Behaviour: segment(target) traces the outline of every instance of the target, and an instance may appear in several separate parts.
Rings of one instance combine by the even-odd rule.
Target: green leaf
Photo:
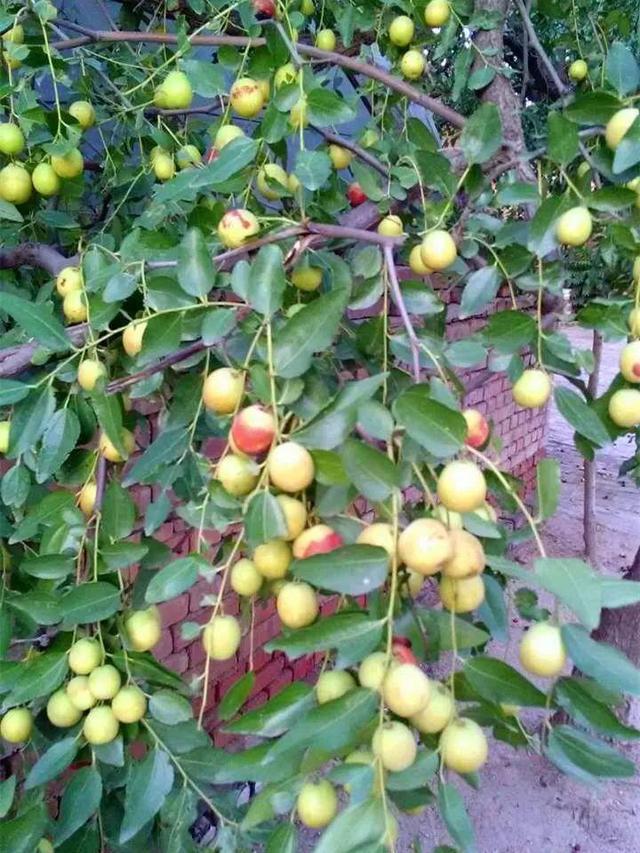
[[[216,271],[212,261],[210,251],[207,247],[202,231],[198,228],[190,228],[186,232],[178,248],[177,278],[181,288],[188,294],[199,298],[207,295],[214,285],[216,276]]]
[[[58,471],[76,445],[80,432],[80,424],[76,415],[70,408],[64,408],[56,412],[49,421],[43,435],[41,448],[37,458],[36,478],[38,483],[43,483],[53,474]]]
[[[191,704],[186,698],[177,693],[166,690],[161,690],[152,694],[149,703],[149,710],[153,717],[161,723],[172,726],[192,719],[193,715]]]
[[[176,460],[189,444],[189,434],[186,425],[181,425],[163,430],[155,441],[147,447],[140,457],[136,459],[131,468],[123,478],[122,482],[125,487],[138,483],[143,483],[152,481],[158,469]]]
[[[635,166],[640,160],[640,122],[637,117],[616,148],[612,168],[613,174],[618,175]]]
[[[386,816],[381,798],[371,798],[359,803],[349,805],[334,818],[324,832],[314,849],[314,853],[356,853],[356,851],[377,851],[383,849],[387,831]]]
[[[551,592],[576,615],[585,626],[592,630],[599,625],[602,600],[601,595],[600,580],[590,567],[581,560],[573,558],[538,558],[535,562],[535,576],[544,587]]]
[[[295,826],[290,823],[281,824],[272,832],[267,841],[265,849],[265,853],[296,853],[297,849],[297,831]]]
[[[0,406],[4,406],[18,402],[26,397],[33,387],[25,383],[9,379],[0,379]]]
[[[48,817],[44,803],[39,802],[12,820],[3,820],[0,824],[0,850],[15,853],[34,853],[48,823]]]
[[[11,691],[5,700],[5,708],[26,703],[42,696],[50,696],[62,683],[68,671],[67,655],[63,652],[56,652],[51,651],[22,663],[13,683]]]
[[[549,157],[555,162],[562,166],[568,165],[579,153],[579,141],[578,132],[575,124],[563,116],[560,112],[553,111],[548,114],[548,147]]]
[[[120,270],[109,278],[101,297],[105,303],[122,302],[130,296],[136,291],[138,284],[138,276],[125,271]]]
[[[478,609],[478,617],[489,629],[494,640],[502,642],[508,642],[508,612],[505,600],[505,593],[502,587],[495,578],[486,573],[483,578],[485,589],[485,599]]]
[[[92,403],[99,425],[123,459],[128,458],[128,454],[123,442],[122,434],[123,428],[121,402],[119,397],[115,395],[109,396],[103,393],[94,392],[92,396]]]
[[[423,626],[427,635],[434,638],[438,648],[442,651],[449,651],[455,648],[460,649],[475,648],[485,644],[490,638],[489,633],[457,615],[453,621],[453,629],[455,637],[455,645],[452,636],[452,623],[451,614],[438,610],[429,610],[425,608],[416,608],[416,614]]]
[[[275,342],[274,351],[274,366],[276,374],[284,378],[292,378],[303,375],[310,366],[314,354],[328,348],[336,334],[348,300],[348,292],[343,289],[337,289],[315,299],[296,313],[281,329]]]
[[[557,242],[555,234],[556,221],[561,211],[563,204],[563,199],[559,196],[553,195],[546,198],[538,208],[530,223],[527,244],[527,249],[539,258],[544,258],[551,252],[557,249]]]
[[[265,645],[265,650],[269,652],[276,651],[284,651],[288,657],[294,659],[311,652],[328,650],[346,644],[363,641],[368,638],[381,637],[384,620],[371,620],[365,613],[359,612],[351,613],[340,613],[326,617],[308,627],[292,631],[285,636],[276,637]]]
[[[10,809],[12,804],[16,788],[17,777],[15,775],[11,775],[0,783],[0,818],[4,818]]]
[[[332,169],[332,164],[330,158],[325,152],[321,151],[299,150],[296,156],[296,161],[294,173],[304,187],[312,191],[318,190],[328,182]]]
[[[605,212],[614,212],[630,206],[636,202],[637,198],[637,193],[625,187],[620,187],[608,186],[596,190],[586,197],[585,200],[589,208]]]
[[[500,272],[496,266],[485,266],[470,274],[463,290],[460,309],[460,317],[465,318],[480,312],[491,302],[495,299],[502,277]]]
[[[63,326],[47,305],[31,302],[9,293],[3,292],[2,297],[2,310],[10,315],[23,330],[41,344],[54,352],[65,351],[70,348],[71,342]]]
[[[183,323],[183,315],[178,312],[152,317],[148,320],[144,336],[142,351],[138,357],[139,363],[143,365],[150,364],[160,357],[176,352],[181,342]]]
[[[76,737],[69,737],[55,743],[45,752],[39,758],[28,774],[25,781],[25,789],[30,789],[47,783],[60,775],[73,762],[78,750],[78,745]]]
[[[480,106],[466,121],[460,137],[460,145],[469,165],[484,163],[492,157],[500,147],[502,143],[502,127],[499,112],[495,104],[487,103]]]
[[[19,403],[14,409],[11,421],[9,455],[14,457],[32,449],[44,432],[55,409],[55,399],[52,387],[48,383],[42,389],[29,396]]]
[[[385,787],[390,791],[404,791],[413,790],[420,786],[424,785],[437,773],[440,763],[439,752],[426,749],[419,749],[416,759],[406,770],[398,772],[388,772]]]
[[[102,796],[102,780],[98,771],[92,767],[83,767],[75,772],[66,787],[61,801],[59,818],[54,827],[54,835],[57,846],[76,832],[96,812],[99,807]]]
[[[246,673],[232,685],[222,698],[218,705],[217,712],[218,718],[223,721],[226,721],[233,717],[244,704],[248,698],[252,691],[255,683],[255,673],[252,671]]]
[[[112,480],[105,490],[102,511],[100,533],[105,539],[113,541],[126,539],[131,533],[135,524],[136,512],[136,506],[128,491],[123,488],[117,480]]]
[[[280,247],[274,244],[265,246],[260,249],[251,265],[246,298],[254,310],[266,317],[270,317],[282,307],[282,299],[286,285],[286,280],[284,268],[284,256]]]
[[[502,703],[513,704],[529,707],[545,707],[547,699],[546,695],[515,669],[503,661],[491,657],[478,656],[468,660],[464,667],[465,678],[476,692],[483,698],[498,704]]]
[[[508,354],[516,352],[533,341],[537,329],[535,321],[532,317],[522,312],[509,310],[495,313],[490,316],[484,332],[486,342],[500,352]]]
[[[348,545],[324,554],[317,554],[301,560],[294,561],[290,569],[293,575],[306,581],[321,589],[326,589],[343,594],[356,596],[366,594],[383,585],[388,575],[389,556],[384,549],[368,545]]]
[[[86,582],[73,588],[61,598],[61,603],[65,624],[69,626],[92,623],[110,617],[120,609],[121,602],[119,589],[109,583],[98,581],[96,582]]]
[[[145,600],[150,604],[160,603],[176,597],[197,583],[200,571],[210,570],[212,566],[203,558],[194,554],[174,561],[170,563],[155,574],[148,585],[145,595]]]
[[[309,121],[319,127],[326,127],[350,121],[355,118],[355,113],[340,94],[334,91],[318,87],[309,92],[306,97]]]
[[[472,72],[467,83],[467,87],[473,91],[482,89],[489,85],[495,77],[496,73],[496,69],[489,65],[485,65]]]
[[[564,113],[573,121],[579,124],[592,125],[604,125],[623,105],[614,95],[600,90],[579,95],[565,109]]]
[[[295,682],[286,687],[268,701],[258,708],[250,711],[231,724],[225,727],[224,731],[232,734],[254,735],[265,738],[278,737],[288,730],[292,724],[302,717],[316,703],[314,690],[311,686],[301,682]]]
[[[195,93],[206,98],[213,98],[226,92],[223,64],[213,64],[209,61],[193,59],[181,59],[181,67],[187,75]],[[194,12],[200,12],[204,10],[204,6],[198,10],[191,1],[190,5]]]
[[[472,853],[475,849],[475,837],[473,827],[466,811],[463,797],[453,784],[441,782],[438,787],[437,800],[441,816],[452,838],[464,853]]]
[[[562,634],[569,656],[578,669],[584,674],[593,678],[604,687],[640,696],[640,672],[624,654],[612,646],[592,639],[581,625],[563,625]]]
[[[202,324],[201,335],[203,343],[208,347],[217,343],[226,337],[233,329],[236,325],[237,321],[237,314],[235,310],[230,308],[221,308],[207,311]]]
[[[595,698],[583,685],[577,678],[561,678],[555,683],[554,694],[557,704],[579,723],[600,731],[610,737],[628,740],[640,738],[640,731],[620,722],[613,711],[606,705]]]
[[[397,421],[404,427],[411,438],[435,456],[441,458],[453,456],[463,445],[467,430],[466,422],[460,413],[449,408],[430,397],[428,385],[416,385],[401,394],[394,404],[394,413]]]
[[[602,599],[602,606],[608,608],[615,608],[628,606],[640,602],[640,582],[627,580],[618,578],[606,577],[601,576],[600,580]]]
[[[44,579],[55,580],[62,579],[68,576],[74,569],[75,562],[73,557],[65,555],[57,555],[54,554],[35,557],[23,560],[20,564],[20,570],[34,577]]]
[[[342,454],[342,458],[345,469],[350,480],[362,495],[374,502],[384,500],[391,494],[392,490],[400,485],[399,471],[392,460],[376,448],[355,439],[348,439],[344,446]]]
[[[174,770],[169,757],[165,751],[157,748],[149,751],[143,760],[134,764],[130,772],[124,799],[125,807],[119,838],[120,844],[124,844],[135,836],[161,809],[167,796],[173,785]]]
[[[605,68],[607,80],[618,93],[623,96],[636,92],[640,83],[640,71],[637,61],[628,46],[620,42],[614,42],[611,46],[607,55]]]
[[[40,625],[54,625],[62,621],[62,611],[59,599],[52,594],[37,589],[32,591],[9,596],[6,602],[9,608],[20,613],[24,617]]]
[[[594,409],[587,404],[576,392],[564,387],[555,387],[554,396],[557,408],[570,425],[580,434],[599,446],[609,443],[610,438],[606,428]]]
[[[560,467],[558,461],[554,459],[547,458],[539,461],[536,469],[537,485],[538,507],[540,517],[544,519],[552,517],[555,513],[558,507],[561,487],[560,476]]]
[[[245,524],[245,537],[252,548],[269,540],[284,538],[287,534],[287,526],[285,517],[281,507],[275,496],[267,491],[261,491],[252,496],[247,507],[244,520]]]
[[[24,221],[24,218],[15,205],[2,199],[0,201],[0,220],[5,220],[20,223]]]
[[[635,775],[635,766],[631,761],[606,744],[568,725],[562,725],[552,730],[546,744],[543,748],[547,758],[565,773],[574,777],[583,782],[594,784],[601,778],[628,778]]]

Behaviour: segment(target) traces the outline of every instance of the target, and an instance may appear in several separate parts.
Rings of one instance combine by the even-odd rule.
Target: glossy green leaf
[[[60,845],[86,823],[99,807],[102,796],[102,779],[97,770],[92,767],[83,767],[75,771],[66,787],[61,801],[59,818],[55,825],[54,834],[56,845]]]
[[[176,597],[191,587],[197,582],[200,571],[205,571],[211,568],[207,561],[197,555],[191,555],[171,562],[155,574],[148,585],[145,595],[145,600],[150,604],[159,603]]]
[[[15,775],[11,775],[0,783],[0,819],[6,816],[12,805],[16,788],[17,778]]]
[[[38,304],[9,293],[3,291],[2,302],[2,310],[10,315],[14,320],[28,335],[47,348],[55,352],[69,350],[71,342],[63,326],[46,304]]]
[[[588,565],[581,560],[573,558],[538,558],[535,562],[535,576],[544,587],[558,597],[580,620],[588,629],[594,629],[599,625],[602,597],[599,578]]]
[[[106,487],[103,500],[100,532],[102,536],[108,540],[115,541],[125,539],[130,535],[133,529],[137,510],[134,502],[128,491],[123,488],[117,480],[112,480]]]
[[[543,749],[547,758],[565,773],[574,777],[583,782],[594,784],[601,778],[629,778],[635,775],[635,764],[608,745],[568,725],[561,725],[552,730]]]
[[[29,772],[25,780],[25,790],[42,785],[58,777],[73,761],[78,751],[78,743],[75,737],[69,737],[55,743],[45,752],[40,756]]]
[[[554,515],[558,507],[561,489],[560,468],[558,461],[554,459],[546,458],[539,461],[536,467],[538,505],[540,517],[544,519],[548,518]]]
[[[640,695],[640,672],[624,654],[609,644],[599,642],[591,638],[585,629],[577,625],[565,625],[562,629],[562,634],[569,656],[574,664],[582,673],[593,678],[602,686],[634,695]]]
[[[359,492],[372,501],[381,501],[385,499],[391,494],[392,490],[400,485],[399,470],[388,456],[370,445],[354,439],[350,439],[345,442],[342,453],[342,459],[345,470],[351,482],[355,485]]]
[[[172,726],[192,719],[193,713],[190,702],[184,697],[177,693],[166,690],[162,690],[154,692],[149,701],[149,710],[152,716],[161,723]]]
[[[319,151],[301,150],[297,152],[294,173],[304,187],[312,191],[318,190],[328,181],[331,174],[332,168],[331,160],[325,152]]]
[[[49,651],[22,664],[13,682],[11,691],[5,699],[5,707],[11,707],[27,703],[33,699],[44,696],[48,697],[59,687],[68,672],[67,655],[62,652]]]
[[[466,679],[476,692],[486,699],[497,704],[504,703],[524,706],[545,707],[547,696],[516,670],[504,661],[489,657],[479,656],[468,660],[464,667],[464,674]]]
[[[605,426],[597,414],[576,392],[564,387],[557,387],[554,392],[554,398],[559,411],[572,427],[580,434],[599,446],[606,445],[610,440],[609,434]]]
[[[197,297],[205,297],[215,284],[216,272],[211,258],[211,254],[206,244],[202,231],[197,228],[189,228],[181,241],[178,252],[177,276],[178,282],[183,290],[189,295]]]
[[[606,78],[619,95],[624,96],[636,91],[640,82],[640,69],[633,53],[628,46],[620,42],[614,42],[610,47],[607,55],[605,67]]]
[[[143,759],[133,765],[126,786],[124,814],[120,830],[119,841],[123,844],[135,837],[145,824],[155,816],[161,808],[173,784],[174,776],[174,769],[168,754],[159,748],[150,750]]]
[[[175,460],[186,449],[189,439],[188,431],[185,425],[180,425],[163,430],[155,441],[151,443],[135,461],[122,480],[123,486],[128,486],[139,482],[142,483],[149,482],[158,471],[158,469]]]
[[[438,787],[437,801],[441,816],[452,838],[464,853],[472,853],[475,849],[475,836],[473,826],[467,813],[462,795],[453,784],[441,782]]]
[[[417,385],[402,393],[393,406],[397,421],[404,426],[409,436],[433,455],[442,458],[453,456],[463,445],[467,430],[466,423],[461,414],[436,401],[430,396],[428,386]]]
[[[382,586],[388,575],[389,557],[384,549],[367,545],[348,545],[324,554],[317,554],[301,560],[295,560],[290,568],[291,574],[314,585],[318,588],[353,596],[366,594]]]
[[[274,244],[261,247],[254,259],[250,269],[246,298],[254,310],[266,317],[270,317],[281,308],[283,295],[286,287],[286,282],[283,251],[280,247]]]
[[[557,703],[561,707],[577,722],[601,732],[609,737],[625,740],[634,740],[640,738],[640,731],[620,722],[614,712],[605,704],[594,697],[578,678],[561,678],[556,682],[554,690],[554,697]]]
[[[378,798],[370,798],[361,803],[350,805],[341,811],[324,832],[315,848],[315,853],[355,853],[362,850],[378,850],[382,847],[387,831],[387,825],[382,800]]]
[[[302,682],[295,682],[283,689],[276,695],[259,707],[246,713],[236,721],[226,726],[225,731],[230,733],[248,735],[254,735],[267,738],[278,737],[290,728],[290,726],[316,704],[314,691],[310,686]]]
[[[118,588],[109,583],[98,581],[84,583],[73,588],[62,597],[61,603],[65,624],[69,626],[92,623],[107,618],[117,612],[121,606],[120,592]]]
[[[485,266],[470,274],[468,278],[462,294],[460,313],[461,318],[465,318],[483,311],[495,298],[502,279],[502,275],[496,266]]]
[[[310,626],[289,632],[286,636],[279,636],[268,642],[265,646],[266,651],[284,651],[288,657],[294,659],[310,652],[328,650],[346,644],[370,638],[381,637],[384,620],[370,620],[366,613],[354,612],[352,613],[340,613],[323,618]]]
[[[218,706],[218,716],[220,720],[226,721],[235,715],[244,704],[251,693],[255,682],[255,672],[248,672],[233,684],[222,698]]]
[[[460,139],[460,145],[469,165],[484,163],[494,155],[502,143],[502,126],[500,116],[496,105],[492,103],[486,103],[479,107],[466,121]]]

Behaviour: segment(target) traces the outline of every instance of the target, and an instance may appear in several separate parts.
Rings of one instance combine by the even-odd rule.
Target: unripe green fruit
[[[292,85],[298,78],[298,73],[293,63],[286,63],[286,64],[277,69],[274,76],[274,87],[277,89],[285,85]]]
[[[84,322],[88,316],[87,303],[85,295],[83,291],[77,290],[69,293],[64,297],[62,307],[63,313],[65,317],[69,322],[76,323]]]
[[[449,723],[440,736],[439,744],[441,757],[444,765],[450,769],[462,774],[477,772],[486,761],[488,756],[488,743],[483,731],[475,721],[464,718],[458,718]]]
[[[50,163],[42,162],[35,167],[31,176],[33,187],[39,194],[45,197],[53,196],[59,192],[61,185],[60,179],[53,168]]]
[[[142,718],[146,712],[147,706],[147,701],[143,692],[136,685],[126,685],[115,695],[111,703],[111,709],[115,717],[119,722],[128,724],[136,722]]]
[[[378,225],[377,230],[378,233],[383,236],[396,237],[402,235],[404,229],[402,221],[400,217],[395,215],[388,215],[382,219]]]
[[[288,177],[286,172],[280,165],[273,163],[266,163],[259,171],[257,177],[257,188],[264,197],[270,200],[276,200],[281,197],[282,193],[287,191]]]
[[[348,149],[335,144],[330,144],[328,150],[329,156],[332,162],[334,168],[338,171],[348,168],[353,158],[353,153]]]
[[[10,439],[10,421],[6,420],[7,421],[0,421],[0,453],[4,454],[8,451]]]
[[[275,447],[270,451],[267,461],[267,467],[270,479],[274,486],[287,493],[294,493],[306,489],[313,482],[315,468],[312,456],[306,448],[295,442],[289,441]]]
[[[255,462],[243,456],[232,454],[228,454],[218,463],[216,476],[226,491],[234,497],[242,497],[252,491],[258,482],[259,470]]]
[[[110,706],[99,706],[90,710],[85,719],[83,727],[83,734],[88,743],[94,745],[100,745],[112,742],[117,737],[119,729],[119,723]]]
[[[77,100],[70,105],[68,111],[76,120],[82,129],[87,129],[94,125],[95,121],[95,110],[93,106],[89,101],[83,100]]]
[[[30,711],[26,708],[14,708],[7,711],[0,721],[0,737],[9,743],[23,743],[29,740],[33,729],[33,717]]]
[[[157,179],[164,182],[173,178],[175,174],[176,169],[174,160],[172,156],[165,152],[157,154],[152,161],[152,168]]]
[[[8,156],[14,156],[18,154],[24,149],[25,141],[22,131],[17,125],[10,122],[0,123],[0,152]]]
[[[341,697],[357,686],[352,675],[348,672],[344,670],[332,670],[324,672],[320,675],[316,684],[315,688],[317,700],[319,704],[323,704]]]
[[[440,577],[439,592],[442,604],[448,610],[458,613],[466,613],[475,610],[485,599],[485,589],[483,580],[481,576],[476,575],[468,578],[456,579],[445,576]]]
[[[606,125],[605,134],[605,140],[608,147],[612,150],[616,149],[640,113],[639,109],[632,107],[628,107],[619,110],[613,115]]]
[[[258,592],[261,587],[263,582],[263,578],[252,561],[244,557],[234,564],[231,570],[230,582],[232,588],[238,595],[247,596],[251,596]]]
[[[608,412],[610,417],[615,424],[621,428],[632,429],[640,424],[640,391],[636,389],[620,389],[612,394],[608,406]]]
[[[288,541],[292,541],[299,537],[302,532],[305,528],[307,521],[307,511],[303,502],[285,494],[278,495],[276,499],[280,506],[284,515],[287,528],[287,534],[283,538]]]
[[[80,720],[82,713],[73,702],[65,690],[61,689],[52,694],[47,702],[46,713],[49,720],[54,726],[61,728],[68,728],[73,726]]]
[[[240,644],[241,638],[241,630],[240,625],[234,617],[229,615],[219,615],[214,617],[204,629],[202,637],[202,642],[204,649],[208,656],[215,660],[227,660],[235,654]]]
[[[457,248],[455,242],[451,236],[447,231],[441,229],[437,229],[426,234],[422,241],[420,250],[423,263],[431,270],[436,271],[440,271],[445,269],[451,265],[456,260],[457,254]]]
[[[125,621],[125,628],[131,647],[136,651],[144,652],[153,648],[159,642],[161,635],[161,623],[158,611],[154,606],[147,609],[133,612]]]
[[[448,0],[430,0],[425,8],[424,15],[426,25],[431,28],[438,28],[443,26],[448,20],[450,16],[450,6]]]
[[[570,79],[576,82],[579,82],[585,79],[588,73],[588,67],[586,62],[581,59],[573,61],[570,65],[568,71],[568,75]]]
[[[234,139],[245,136],[244,130],[236,125],[226,124],[220,127],[216,133],[214,140],[214,146],[217,150],[221,150],[226,145]]]
[[[563,671],[567,658],[560,627],[544,622],[539,622],[531,627],[522,637],[519,653],[522,666],[532,674],[544,677],[556,677]]]
[[[292,270],[291,275],[291,283],[300,290],[308,292],[315,291],[322,284],[323,273],[322,269],[316,267],[312,267],[305,264],[301,264]]]
[[[65,297],[70,292],[81,290],[83,286],[83,275],[80,267],[72,266],[66,266],[58,274],[56,278],[56,290],[61,297]]]
[[[51,160],[51,165],[58,176],[62,178],[73,178],[79,176],[84,171],[84,161],[81,153],[77,148],[73,148],[65,155],[52,155]]]
[[[454,552],[448,529],[440,522],[434,519],[423,518],[414,520],[401,534],[398,541],[398,551],[400,559],[410,568],[424,575],[433,575],[438,571],[443,562],[451,557]]]
[[[586,207],[577,206],[568,210],[557,220],[555,232],[559,243],[575,247],[583,245],[589,238],[592,232],[593,225],[591,215],[589,211]]]
[[[300,821],[309,828],[318,829],[323,827],[330,823],[337,813],[338,805],[338,799],[334,787],[326,780],[322,780],[316,784],[307,783],[303,786],[297,800],[297,811]]]
[[[336,34],[330,29],[323,29],[318,31],[315,41],[315,44],[319,49],[327,51],[334,51],[337,43]]]
[[[118,692],[121,685],[121,677],[119,672],[113,665],[108,664],[95,668],[88,676],[89,688],[95,697],[100,700],[111,700]]]
[[[111,441],[106,434],[102,433],[99,439],[99,450],[102,456],[109,461],[116,463],[124,462],[124,458],[119,451]],[[121,432],[122,443],[127,453],[127,457],[132,453],[135,448],[135,439],[132,433],[124,427]]]
[[[413,49],[406,52],[402,57],[400,65],[401,71],[404,77],[411,80],[419,79],[423,75],[426,65],[426,61],[424,56],[421,51]]]
[[[412,765],[417,755],[417,748],[414,736],[411,730],[402,723],[394,721],[383,724],[377,729],[372,739],[372,749],[384,768],[392,772],[402,772]]]
[[[536,408],[544,406],[550,397],[552,389],[552,383],[548,374],[544,371],[540,369],[526,369],[521,375],[515,383],[512,390],[514,401],[519,405],[525,408]]]
[[[199,164],[202,160],[202,156],[196,145],[188,144],[178,150],[175,158],[179,169],[182,170]]]
[[[99,643],[95,640],[87,638],[83,638],[78,640],[70,647],[68,663],[71,671],[79,675],[87,675],[102,663],[103,652]]]
[[[393,19],[389,28],[389,37],[391,42],[395,45],[401,47],[407,46],[413,39],[415,31],[415,26],[413,20],[406,15],[400,15]]]
[[[0,170],[0,198],[8,202],[19,205],[24,203],[29,200],[32,190],[31,176],[24,166],[16,163],[10,163]]]
[[[73,705],[80,711],[86,711],[95,705],[97,701],[96,697],[90,690],[88,676],[80,675],[71,679],[66,686],[66,692]]]
[[[307,127],[309,123],[308,108],[306,98],[303,97],[296,102],[291,109],[289,119],[290,123],[294,129],[298,129],[301,127]]]
[[[185,109],[190,106],[193,98],[193,90],[189,79],[185,73],[181,71],[171,71],[159,87],[162,91],[161,99],[167,109]]]
[[[78,366],[77,380],[81,388],[86,391],[92,391],[95,387],[98,379],[106,375],[106,370],[103,364],[99,361],[95,359],[84,359]]]

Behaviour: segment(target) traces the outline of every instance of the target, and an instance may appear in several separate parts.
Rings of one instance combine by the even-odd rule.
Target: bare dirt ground
[[[591,789],[568,779],[541,757],[492,742],[491,756],[481,775],[481,788],[478,792],[464,786],[463,794],[477,833],[477,853],[637,853],[640,849],[640,777],[607,784]],[[597,456],[597,522],[599,546],[598,568],[605,573],[619,574],[628,566],[640,543],[640,493],[631,481],[617,478],[619,466],[630,454],[630,444],[619,442]],[[560,460],[562,489],[559,512],[546,526],[544,533],[545,546],[550,556],[582,556],[582,461],[573,444],[572,431],[552,406],[549,415],[547,454]],[[453,844],[435,809],[429,809],[420,817],[403,819],[398,849],[403,853],[415,850],[431,851],[439,844]],[[600,388],[606,388],[616,372],[620,344],[605,343]],[[580,348],[591,348],[591,333],[571,326],[567,331],[574,345]],[[622,750],[640,766],[640,746],[622,745]],[[533,555],[533,550],[522,550],[517,554],[520,561]],[[631,721],[640,724],[640,711],[635,707]],[[508,657],[514,662],[511,648]],[[413,846],[415,838],[420,846]]]

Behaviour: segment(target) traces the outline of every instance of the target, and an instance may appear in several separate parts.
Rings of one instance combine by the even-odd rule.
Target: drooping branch
[[[13,247],[0,250],[0,269],[14,269],[24,266],[40,267],[54,276],[66,266],[74,263],[76,259],[63,256],[57,249],[52,246],[45,244],[28,242]]]

